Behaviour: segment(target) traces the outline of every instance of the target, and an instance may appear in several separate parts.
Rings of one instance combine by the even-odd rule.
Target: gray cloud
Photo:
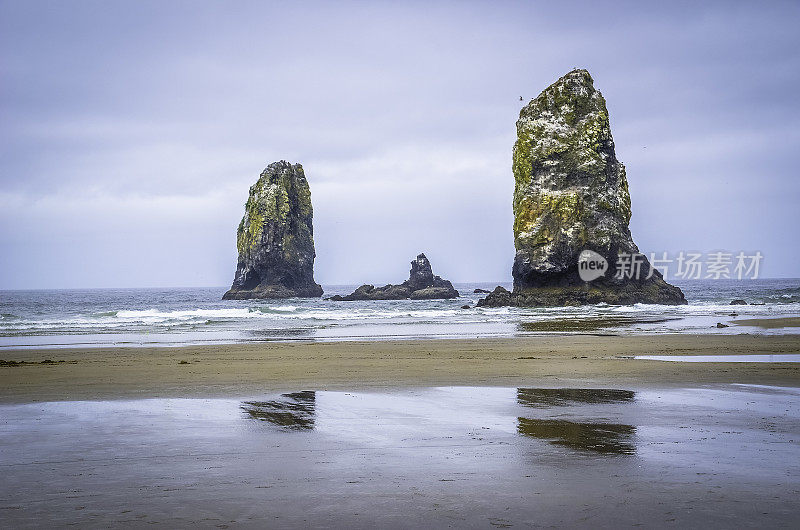
[[[424,249],[438,273],[457,280],[508,280],[512,258],[510,156],[521,95],[527,101],[573,66],[588,67],[608,101],[618,155],[627,166],[633,201],[633,233],[642,250],[762,250],[765,275],[798,276],[799,251],[787,242],[798,223],[798,121],[800,109],[794,94],[800,75],[800,43],[795,30],[800,10],[795,3],[615,4],[599,8],[598,3],[396,3],[130,2],[0,2],[0,288],[229,284],[235,264],[234,233],[248,189],[264,166],[280,158],[303,163],[311,183],[315,209],[318,279],[324,283],[389,282],[406,276],[408,259]]]

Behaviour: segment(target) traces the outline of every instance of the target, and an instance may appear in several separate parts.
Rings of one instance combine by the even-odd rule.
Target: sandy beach
[[[800,493],[800,363],[695,363],[640,360],[636,356],[800,354],[800,335],[659,335],[612,336],[555,334],[511,339],[239,344],[172,348],[98,348],[2,351],[0,371],[0,467],[7,485],[0,490],[0,516],[13,527],[66,526],[100,527],[161,525],[169,527],[410,528],[435,525],[466,528],[652,526],[787,527],[800,521],[793,499]]]
[[[719,383],[740,383],[800,386],[800,363],[667,363],[636,360],[631,357],[641,355],[800,354],[800,335],[759,336],[745,335],[638,335],[634,336],[544,335],[524,338],[311,343],[277,343],[145,348],[102,348],[1,351],[0,358],[24,365],[0,367],[0,401],[7,403],[41,401],[168,397],[231,397],[304,389],[382,389],[415,386],[468,385],[502,386],[585,386],[589,385],[678,386]]]

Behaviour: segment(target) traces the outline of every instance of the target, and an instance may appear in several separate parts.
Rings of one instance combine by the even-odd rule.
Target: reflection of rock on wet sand
[[[626,390],[606,389],[553,388],[517,388],[517,400],[520,405],[543,408],[553,406],[561,406],[573,403],[588,404],[594,404],[615,403],[633,401],[636,392]]]
[[[589,318],[560,318],[519,323],[518,329],[523,332],[590,332],[608,329],[619,328],[641,324],[658,324],[680,319],[673,317],[650,317],[644,316],[640,317],[624,316],[602,316]]]
[[[635,454],[635,446],[630,438],[635,434],[635,427],[630,425],[606,423],[578,422],[564,420],[534,419],[519,417],[517,421],[517,429],[520,434],[536,438],[548,440],[553,444],[568,447],[572,449],[589,451],[606,454]],[[517,401],[521,406],[540,408],[587,404],[610,404],[632,402],[635,397],[635,392],[626,390],[606,389],[553,388],[517,388]]]
[[[519,433],[531,437],[548,440],[553,444],[567,447],[572,449],[589,451],[606,454],[635,454],[635,447],[630,438],[635,434],[635,427],[630,425],[603,423],[582,423],[563,420],[539,420],[519,417],[517,428]]]
[[[244,402],[241,407],[250,418],[268,422],[287,430],[310,430],[314,428],[315,422],[315,406],[316,396],[315,391],[301,391],[280,395],[284,399],[259,402],[257,401]]]

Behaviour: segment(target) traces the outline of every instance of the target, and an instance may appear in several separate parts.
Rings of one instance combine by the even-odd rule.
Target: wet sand
[[[765,329],[776,329],[790,327],[800,327],[800,317],[783,317],[779,318],[765,318],[747,319],[733,320],[731,323],[742,326],[753,326]]]
[[[680,386],[715,383],[747,383],[800,386],[799,364],[737,363],[662,363],[632,359],[639,355],[800,354],[800,335],[763,336],[747,335],[638,335],[634,336],[544,335],[536,337],[505,339],[394,341],[318,343],[275,343],[178,347],[174,348],[102,348],[0,351],[0,360],[30,363],[17,366],[0,366],[0,403],[156,397],[233,397],[302,389],[371,389],[455,385],[510,386],[582,386],[589,385]]]
[[[800,519],[800,363],[692,363],[635,360],[634,355],[800,354],[799,336],[637,336],[549,335],[532,338],[354,343],[278,343],[200,347],[30,350],[0,352],[0,453],[0,520],[9,527],[126,526],[281,528],[557,527],[797,527]]]
[[[0,492],[0,516],[8,527],[124,526],[284,528],[567,527],[795,527],[800,521],[800,443],[800,390],[748,385],[714,385],[706,388],[666,389],[575,389],[480,387],[449,387],[371,392],[306,391],[244,399],[157,399],[0,405],[0,467],[4,486]]]

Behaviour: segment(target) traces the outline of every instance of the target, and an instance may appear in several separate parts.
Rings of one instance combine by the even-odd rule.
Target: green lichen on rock
[[[593,250],[614,264],[621,253],[639,253],[630,233],[631,202],[624,164],[617,160],[606,102],[587,70],[576,69],[557,80],[523,108],[516,125],[517,139],[513,149],[512,167],[515,183],[513,203],[514,219],[513,228],[516,252],[513,270],[514,294],[510,300],[525,305],[556,305],[591,302],[633,303],[654,298],[663,303],[686,302],[678,289],[665,283],[657,271],[646,281],[637,286],[625,286],[611,279],[602,279],[593,284],[591,292],[586,292],[577,272],[578,256],[583,249]],[[651,269],[648,262],[643,268],[646,274]]]
[[[245,207],[245,213],[237,229],[237,248],[239,257],[236,275],[232,288],[224,298],[284,298],[294,296],[320,296],[323,290],[313,281],[313,263],[315,256],[313,236],[313,213],[310,190],[302,166],[281,161],[269,165],[261,174],[257,182],[251,187]]]
[[[575,70],[558,80],[522,109],[517,126],[518,137],[514,147],[512,167],[515,179],[514,212],[515,216],[514,231],[516,250],[535,262],[562,246],[574,243],[574,239],[597,239],[592,227],[600,222],[594,215],[599,206],[606,214],[602,219],[603,226],[610,224],[624,234],[630,219],[630,199],[623,165],[616,159],[605,100],[600,92],[594,89],[592,78],[586,70]],[[606,237],[600,244],[611,244]]]

